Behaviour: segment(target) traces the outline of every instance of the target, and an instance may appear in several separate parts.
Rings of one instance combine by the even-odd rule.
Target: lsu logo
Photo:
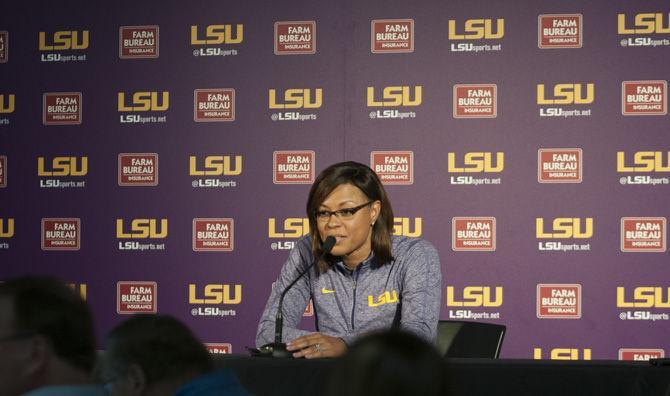
[[[633,153],[633,159],[632,164],[626,161],[626,153],[620,150],[617,154],[617,172],[623,173],[628,172],[670,172],[670,151],[666,152],[656,151],[641,151]]]
[[[537,105],[582,104],[590,104],[594,102],[594,83],[588,83],[586,84],[556,84],[553,88],[553,96],[548,98],[545,93],[545,84],[537,84]]]
[[[394,220],[393,231],[393,235],[412,237],[420,237],[422,234],[422,217],[414,218],[414,231],[411,230],[411,218],[405,217],[395,217]]]
[[[499,17],[496,21],[496,27],[494,32],[493,27],[493,19],[470,19],[465,21],[462,33],[458,32],[458,28],[455,20],[449,20],[448,25],[448,34],[449,40],[459,40],[500,39],[504,37],[504,19]]]
[[[15,219],[11,218],[6,219],[0,218],[0,238],[11,238],[14,236],[15,230]]]
[[[503,304],[503,292],[504,290],[502,286],[497,286],[494,288],[487,286],[465,286],[461,294],[456,294],[454,286],[448,286],[446,290],[446,303],[448,307],[501,307]]]
[[[235,33],[233,34],[233,24],[224,24],[222,25],[209,25],[205,27],[204,39],[200,36],[199,27],[195,25],[191,26],[191,45],[208,45],[231,44],[238,44],[243,42],[243,24],[236,24],[235,29]]]
[[[42,51],[67,50],[83,50],[89,48],[89,33],[88,29],[83,31],[59,31],[55,32],[47,37],[47,32],[39,32],[39,50]]]
[[[376,100],[375,89],[374,87],[367,87],[367,107],[408,107],[419,106],[422,102],[422,86],[415,86],[412,94],[412,87],[408,86],[391,86],[383,88],[381,100]]]
[[[193,284],[189,284],[189,304],[195,304],[199,305],[208,304],[224,304],[233,305],[240,304],[242,300],[242,285],[238,284],[233,285],[223,284],[206,284],[203,291],[203,297],[198,297],[199,294],[197,285]]]
[[[51,162],[51,165],[45,165],[45,157],[38,157],[37,171],[38,175],[45,177],[49,176],[53,177],[58,176],[66,176],[79,177],[87,175],[88,171],[88,159],[87,155],[82,157],[54,157]]]
[[[652,349],[630,348],[621,348],[618,352],[618,360],[637,361],[648,361],[652,359],[660,359],[665,357],[665,353],[663,349]]]
[[[499,173],[503,171],[504,167],[504,152],[499,152],[495,153],[496,156],[495,165],[492,159],[493,153],[489,152],[469,152],[464,155],[462,165],[458,164],[457,161],[456,153],[450,152],[448,155],[448,173],[478,173],[482,172],[489,173]]]
[[[118,93],[118,112],[133,112],[156,111],[166,111],[169,107],[169,91],[163,91],[159,96],[159,92],[153,92],[136,92],[132,94],[132,99],[128,104],[126,100],[126,95],[123,91]]]
[[[579,218],[554,218],[552,224],[552,229],[545,233],[544,222],[544,218],[536,218],[536,239],[567,239],[571,238],[578,239],[585,239],[593,237],[593,218],[587,218],[583,219]],[[582,225],[582,221],[584,221],[584,225]]]
[[[627,23],[627,15],[622,13],[618,15],[618,35],[643,34],[666,34],[670,33],[670,12],[667,16],[663,13],[641,13],[634,16],[632,27]]]
[[[15,95],[13,94],[4,94],[0,95],[0,114],[10,114],[14,112],[15,110]]]
[[[554,360],[591,360],[591,349],[587,348],[581,350],[573,348],[552,348],[549,353],[549,359]],[[542,348],[534,348],[534,359],[538,360],[543,358],[543,352]]]
[[[189,156],[189,176],[234,176],[242,174],[242,161],[243,157],[239,155],[234,156],[234,166],[231,164],[233,160],[233,156],[204,156],[204,166],[200,167],[198,164],[198,156]]]
[[[82,284],[69,283],[65,285],[67,286],[71,289],[77,294],[78,294],[83,301],[87,301],[87,284],[82,283]]]
[[[268,218],[268,238],[299,238],[308,234],[310,229],[308,218],[288,218],[284,219],[283,224],[278,230],[277,226],[277,222],[275,218]]]
[[[160,239],[166,238],[168,234],[168,219],[160,219],[160,226],[158,226],[157,219],[134,219],[131,221],[130,230],[126,230],[124,226],[124,220],[119,217],[116,221],[116,236],[120,239],[143,239],[145,238]]]
[[[314,90],[314,96],[311,89],[288,89],[284,91],[284,97],[283,102],[277,102],[276,89],[269,89],[269,109],[298,109],[302,108],[309,109],[314,109],[322,107],[323,97],[323,89],[319,88]]]
[[[642,287],[634,287],[632,299],[629,300],[626,296],[626,287],[617,287],[617,308],[661,308],[666,309],[670,308],[670,287],[652,287],[640,286]]]
[[[377,307],[382,305],[391,304],[399,302],[396,289],[391,291],[392,292],[386,291],[375,299],[372,295],[368,295],[368,307]]]

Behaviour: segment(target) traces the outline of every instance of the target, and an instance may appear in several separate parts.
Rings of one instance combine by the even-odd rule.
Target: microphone
[[[291,282],[284,290],[281,294],[279,300],[275,323],[275,339],[274,343],[270,343],[262,346],[259,350],[261,356],[283,357],[281,358],[292,357],[292,353],[286,349],[286,344],[282,342],[283,320],[283,301],[286,294],[304,274],[308,271],[319,261],[329,254],[336,243],[336,238],[332,236],[328,236],[322,244],[322,253]]]

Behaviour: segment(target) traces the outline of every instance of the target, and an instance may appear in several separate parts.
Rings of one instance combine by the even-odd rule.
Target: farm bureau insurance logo
[[[275,22],[274,27],[274,51],[275,55],[316,54],[316,21],[291,21],[289,22]]]
[[[381,19],[371,21],[371,52],[376,54],[379,53],[409,53],[414,52],[414,19]]]
[[[621,47],[647,47],[670,46],[670,40],[667,35],[670,34],[670,13],[640,13],[632,15],[621,13],[617,15],[617,24],[618,34],[625,37],[620,42]]]
[[[165,243],[153,243],[168,237],[168,219],[164,218],[160,219],[138,218],[130,219],[130,221],[120,218],[116,218],[116,237],[118,241],[118,250],[125,251],[165,250]],[[149,239],[152,240],[152,243],[141,243]]]
[[[120,153],[118,156],[118,182],[119,186],[154,186],[158,185],[158,153]]]
[[[323,88],[309,89],[295,88],[283,90],[283,99],[277,99],[277,89],[269,89],[269,109],[272,110],[294,110],[292,111],[282,111],[275,113],[271,113],[270,117],[272,121],[301,121],[316,120],[318,116],[316,113],[302,113],[296,110],[301,109],[314,110],[322,107],[323,99]]]
[[[495,165],[493,162],[493,152],[471,152],[465,153],[462,157],[453,152],[449,152],[447,156],[448,160],[447,172],[457,176],[450,176],[450,184],[455,185],[497,185],[501,184],[501,177],[495,178],[484,177],[476,178],[467,174],[496,173],[501,173],[504,169],[504,152],[495,152]]]
[[[197,317],[221,317],[236,316],[236,310],[225,307],[239,305],[242,301],[242,284],[207,284],[202,287],[192,283],[188,285],[189,291],[189,302],[191,315]]]
[[[237,46],[243,42],[244,34],[244,24],[236,24],[234,28],[232,24],[218,24],[216,25],[209,25],[202,27],[195,25],[191,25],[191,44],[194,48],[192,53],[194,57],[202,57],[219,56],[221,57],[238,55],[238,50],[229,46]]]
[[[651,349],[645,348],[620,348],[618,351],[618,360],[633,361],[648,361],[652,359],[660,359],[665,357],[665,352],[663,349],[655,348]]]
[[[493,27],[494,19],[469,19],[464,22],[464,25],[457,25],[457,20],[448,20],[448,37],[450,41],[456,41],[449,46],[451,52],[474,52],[472,53],[498,51],[502,51],[502,44],[495,44],[487,43],[479,45],[468,41],[474,41],[479,42],[486,41],[501,40],[504,36],[504,18],[499,18],[495,20],[495,31]]]
[[[446,305],[449,309],[449,319],[470,320],[477,320],[500,319],[501,315],[500,311],[495,309],[503,307],[503,296],[504,288],[501,286],[466,286],[461,290],[457,289],[453,286],[446,287]],[[495,312],[488,311],[493,309]],[[474,308],[480,308],[475,311]]]
[[[593,103],[595,99],[595,88],[594,83],[588,83],[584,84],[578,83],[568,83],[564,84],[554,84],[552,94],[547,94],[545,84],[537,84],[537,103],[540,107],[539,112],[539,117],[578,117],[591,116],[592,109],[582,107],[578,108],[561,106],[558,105],[585,106]]]
[[[15,94],[0,94],[0,125],[6,125],[10,124],[10,119],[5,116],[6,115],[14,113],[15,109]]]
[[[670,177],[653,177],[647,173],[670,173],[670,151],[665,152],[657,151],[637,151],[632,154],[632,164],[626,160],[627,154],[623,151],[617,151],[617,173],[627,174],[619,178],[620,185],[665,185],[670,184]],[[633,176],[628,174],[633,172]],[[665,156],[665,164],[663,163]]]
[[[159,58],[159,26],[155,25],[149,25],[147,26],[121,26],[119,29],[119,57],[123,59]]]
[[[232,156],[230,155],[221,155],[197,156],[193,155],[189,157],[189,175],[198,178],[192,179],[191,184],[193,188],[220,188],[237,187],[237,181],[232,179],[221,179],[220,176],[238,176],[242,174],[243,156],[239,155]]]
[[[402,112],[396,108],[418,107],[422,102],[422,86],[418,85],[413,87],[413,91],[411,86],[389,86],[382,88],[381,100],[375,87],[371,86],[367,86],[367,108],[377,108],[381,106],[382,110],[374,110],[369,113],[369,119],[403,119],[416,117],[416,112],[412,111],[406,111]]]
[[[204,343],[205,347],[206,347],[207,351],[213,355],[226,354],[231,354],[232,352],[232,344],[228,343]]]
[[[453,88],[453,118],[493,118],[497,117],[497,84],[456,84]]]
[[[0,250],[5,250],[10,248],[9,240],[13,238],[15,234],[15,218],[0,218]]]
[[[43,93],[43,125],[77,125],[82,123],[82,92],[61,92],[57,93]]]
[[[666,229],[666,217],[621,217],[621,252],[666,252],[666,240],[667,236]]]
[[[231,218],[195,218],[193,221],[193,240],[192,249],[196,252],[204,251],[223,252],[229,252],[234,250],[234,220]]]
[[[8,61],[9,49],[9,35],[7,31],[0,31],[0,63],[7,63]]]
[[[315,176],[315,152],[310,150],[304,151],[273,151],[273,184],[309,184],[313,183]]]
[[[640,321],[651,321],[653,322],[661,320],[666,321],[670,320],[670,316],[667,311],[670,307],[670,287],[648,286],[625,287],[619,286],[616,291],[617,297],[617,308],[628,308],[629,310],[619,312],[619,316],[620,320],[627,321],[633,320]]]
[[[567,240],[582,241],[593,237],[593,218],[559,218],[551,219],[551,228],[546,230],[544,218],[536,218],[536,237],[538,240],[538,251],[558,251],[562,252],[573,251],[590,251],[590,244],[564,243]]]
[[[80,243],[81,237],[81,220],[78,218],[43,218],[41,222],[41,246],[42,250],[79,250],[81,245]]]
[[[581,183],[583,171],[583,157],[581,148],[547,148],[538,150],[538,183]]]
[[[370,158],[370,166],[378,176],[381,182],[386,185],[413,185],[414,165],[413,161],[414,157],[413,151],[372,151]]]
[[[549,14],[538,16],[538,46],[541,49],[568,48],[581,48],[583,44],[583,18],[582,14]]]
[[[454,217],[452,220],[452,250],[457,251],[496,251],[496,221],[495,217]]]
[[[4,156],[0,156],[0,188],[4,188],[7,187],[7,157],[3,155]]]
[[[646,80],[644,81],[622,81],[622,113],[624,116],[645,115],[667,115],[667,80]]]
[[[41,53],[41,62],[63,62],[86,61],[87,55],[80,52],[89,48],[89,30],[82,31],[57,31],[52,33],[48,33],[43,31],[39,31],[39,50]]]
[[[536,298],[536,316],[540,319],[580,319],[582,314],[581,307],[582,297],[580,284],[538,284]]]
[[[119,281],[117,284],[117,314],[157,313],[157,283],[150,281]]]
[[[88,156],[76,157],[70,157],[64,156],[62,157],[55,157],[51,158],[51,163],[49,164],[46,157],[37,157],[37,173],[40,178],[40,188],[84,188],[87,181],[76,178],[82,178],[88,174]]]
[[[232,88],[214,88],[210,89],[194,89],[194,122],[227,122],[235,120],[235,90]]]
[[[166,123],[168,117],[158,115],[169,110],[170,94],[167,90],[160,93],[156,91],[140,91],[138,92],[128,93],[128,100],[125,92],[118,92],[117,110],[120,114],[120,124]],[[145,116],[141,116],[148,111],[151,115]]]

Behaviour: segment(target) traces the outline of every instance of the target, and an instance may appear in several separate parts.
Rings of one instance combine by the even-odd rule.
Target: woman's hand
[[[330,357],[334,357],[342,355],[346,352],[347,348],[346,343],[340,338],[328,336],[317,332],[296,338],[287,344],[287,350],[293,352],[293,357],[297,358],[304,357],[308,359],[315,358]]]

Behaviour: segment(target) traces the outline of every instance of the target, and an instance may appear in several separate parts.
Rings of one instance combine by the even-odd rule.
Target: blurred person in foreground
[[[21,277],[0,284],[0,395],[5,396],[23,395],[30,396],[51,396],[62,395],[101,396],[105,395],[104,388],[94,383],[92,374],[96,360],[94,327],[92,315],[87,305],[74,290],[55,278],[45,277]]]
[[[112,329],[108,336],[107,349],[104,355],[102,367],[102,376],[109,394],[113,396],[144,396],[171,395],[179,396],[212,395],[244,395],[248,394],[240,385],[234,375],[228,370],[213,371],[212,357],[205,347],[184,324],[171,316],[139,314],[134,316]]]
[[[423,239],[392,235],[394,218],[391,204],[380,180],[370,167],[356,162],[342,162],[328,166],[316,179],[309,192],[306,208],[311,233],[297,241],[281,271],[263,313],[257,331],[256,344],[260,347],[275,340],[275,321],[280,295],[297,276],[322,254],[324,241],[331,236],[337,240],[332,250],[298,281],[286,294],[283,307],[283,338],[294,357],[316,358],[342,355],[355,338],[374,330],[396,328],[411,332],[432,343],[436,338],[441,296],[441,270],[437,250]],[[304,309],[312,298],[317,332],[313,333],[298,328]]]
[[[444,362],[435,347],[412,334],[399,331],[388,331],[368,335],[354,342],[348,352],[336,366],[329,380],[327,396],[337,396],[341,395],[356,396],[410,396],[417,395],[428,396],[447,395],[448,391],[445,376]]]

